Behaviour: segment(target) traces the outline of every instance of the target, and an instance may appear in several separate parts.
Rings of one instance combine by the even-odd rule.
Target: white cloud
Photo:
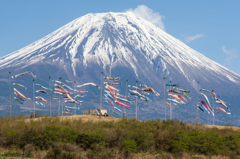
[[[222,50],[227,56],[227,57],[224,62],[224,66],[230,65],[232,62],[231,60],[235,58],[240,57],[240,55],[238,55],[236,50],[232,49],[234,50],[227,50],[225,46],[222,46]]]
[[[193,42],[192,41],[202,37],[205,35],[203,34],[197,34],[194,36],[189,36],[185,37],[186,44],[187,43]]]
[[[144,5],[138,5],[137,8],[133,9],[129,9],[128,11],[131,11],[136,15],[143,18],[148,21],[154,24],[163,30],[164,30],[164,25],[162,21],[163,18],[164,20],[164,16],[159,14],[160,13],[154,12],[153,11],[153,10]]]

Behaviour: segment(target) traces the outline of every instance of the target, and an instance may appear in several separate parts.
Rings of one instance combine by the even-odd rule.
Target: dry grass
[[[179,157],[179,156],[174,155],[169,153],[163,152],[155,154],[145,153],[144,152],[140,153],[132,154],[131,158],[136,159],[175,159]],[[182,157],[181,155],[181,159],[209,159],[209,156],[199,155],[192,155],[188,153],[184,153]],[[211,156],[211,159],[229,159],[229,157],[215,156]]]
[[[229,129],[236,130],[240,130],[240,127],[230,126],[225,126],[211,125],[203,125],[204,127],[209,128],[216,128],[221,130],[222,129]]]
[[[101,120],[98,115],[74,115],[70,116],[61,116],[59,117],[61,121],[71,120],[69,121],[78,120],[82,120],[84,122],[94,122],[105,121],[110,122],[112,121],[117,122],[121,120],[123,118],[116,118],[112,116],[106,116],[108,117],[101,116]],[[234,131],[240,131],[240,127],[228,126],[209,125],[208,125],[197,125],[197,127],[201,129],[206,128],[207,128],[211,129],[216,128],[220,130],[225,129],[230,129]],[[42,121],[43,118],[51,118],[53,120],[55,119],[52,117],[38,117],[40,118],[29,119],[25,119],[26,122],[35,121]],[[196,125],[194,124],[186,124],[190,127],[196,127]]]
[[[100,116],[94,115],[73,115],[71,116],[61,116],[59,117],[61,121],[66,120],[82,120],[84,122],[92,121],[93,122],[106,121],[110,121],[108,122],[114,121],[116,122],[121,120],[121,118],[115,118],[111,116],[106,116],[108,117],[101,116],[101,120],[99,117]],[[26,119],[25,120],[26,122],[35,121],[42,121],[43,118],[53,118],[51,117],[38,117],[40,118]]]
[[[187,126],[193,128],[194,127],[200,129],[205,129],[203,128],[210,129],[215,129],[216,128],[220,130],[226,129],[230,129],[234,131],[238,131],[239,132],[240,131],[240,127],[230,126],[224,126],[220,125],[222,126],[218,125],[197,125],[197,126],[194,124],[186,124]]]
[[[133,154],[135,153],[129,155],[127,158],[138,159],[175,159],[179,157],[173,154],[164,152],[151,154],[152,153],[144,152],[140,152],[140,153]],[[37,159],[41,159],[46,158],[47,153],[52,150],[50,149],[51,150],[46,150],[32,151],[32,157]],[[180,158],[185,159],[208,159],[209,157],[210,156],[198,155],[192,155],[188,153],[184,153],[182,157]],[[78,148],[78,152],[76,153],[77,155],[73,158],[86,158],[90,157],[86,154],[90,152],[89,150],[85,151],[80,148]],[[114,150],[115,154],[113,158],[114,159],[124,158],[122,157],[125,155],[121,154],[118,150]],[[229,159],[229,157],[215,156],[211,156],[211,159]],[[10,151],[9,150],[9,149],[0,148],[0,156],[6,152]],[[14,152],[17,150],[10,150]]]
[[[75,115],[71,116],[64,116],[59,119],[66,120],[67,118],[67,120],[71,119],[69,120],[77,120],[81,119],[83,121],[91,121],[95,122],[104,121],[116,121],[116,122],[121,120],[121,118],[115,118],[111,116],[106,116],[108,117],[101,116],[101,120],[99,117],[100,116],[92,115]]]
[[[0,156],[9,151],[9,149],[3,148],[0,147]]]

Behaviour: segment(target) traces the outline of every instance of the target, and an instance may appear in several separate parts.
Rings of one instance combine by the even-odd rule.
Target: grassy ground
[[[123,118],[117,118],[110,116],[106,117],[102,116],[100,120],[99,116],[95,115],[73,115],[71,116],[65,116],[61,117],[60,115],[60,118],[62,121],[67,120],[79,120],[79,119],[85,122],[90,121],[94,122],[105,121],[110,121],[108,122],[112,121],[116,122],[121,120]],[[240,130],[240,127],[227,126],[211,125],[200,125],[206,128],[216,128],[222,130],[220,129],[225,129]],[[26,119],[27,122],[32,121],[41,121],[42,118],[46,118],[44,117],[39,117],[41,118],[30,119]],[[189,125],[196,126],[195,124],[187,124]]]
[[[111,116],[107,117],[102,116],[101,119],[97,116],[93,115],[72,115],[74,116],[54,117],[43,116],[35,119],[30,119],[23,116],[13,117],[12,121],[5,118],[0,118],[0,159],[18,158],[18,159],[26,157],[37,158],[89,158],[98,159],[102,158],[106,159],[119,158],[144,159],[146,158],[167,159],[181,158],[186,159],[201,159],[210,158],[215,159],[240,158],[240,127],[203,125],[199,125],[183,123],[177,120],[167,121],[155,120],[141,121],[133,119],[129,119],[125,120],[120,118],[115,118]]]
[[[84,122],[93,121],[91,122],[107,121],[114,121],[116,122],[121,120],[121,118],[115,118],[111,116],[106,116],[108,117],[101,116],[101,120],[99,117],[100,116],[94,115],[73,115],[71,116],[65,116],[61,117],[60,115],[60,120],[64,121],[65,120],[82,120]],[[42,119],[43,118],[47,118],[45,117],[40,117],[40,118],[30,119],[28,119],[24,120],[28,122],[33,121],[41,121]]]
[[[0,156],[0,159],[31,159],[31,158],[17,157],[8,157]]]

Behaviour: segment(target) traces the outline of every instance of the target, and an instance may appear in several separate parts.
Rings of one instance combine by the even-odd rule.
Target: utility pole
[[[101,119],[101,114],[102,100],[102,80],[103,82],[102,75],[105,73],[101,72],[101,87],[100,100],[100,114],[99,119]]]
[[[34,111],[34,119],[35,117],[35,95],[34,82],[35,80],[33,78],[33,99]]]
[[[127,84],[128,80],[126,80],[126,86],[125,93],[125,97],[127,97]],[[126,116],[125,106],[124,109],[123,118],[127,117]]]
[[[49,95],[50,107],[50,117],[51,115],[51,92],[50,83],[50,79],[51,77],[49,75]]]
[[[11,118],[11,85],[10,76],[11,72],[9,72],[9,98],[10,112],[10,120]]]
[[[170,101],[170,120],[172,120],[172,113],[171,104],[171,100]],[[171,82],[170,80],[170,84],[171,86]],[[170,85],[170,89],[171,91],[171,87]],[[171,99],[171,95],[170,98]]]
[[[75,113],[74,113],[76,116],[76,103],[74,103],[75,109]],[[74,81],[74,91],[75,89],[75,87],[76,81]],[[74,97],[75,95],[75,91],[74,92]]]
[[[61,100],[62,110],[62,117],[63,115],[63,100]]]
[[[110,101],[109,103],[109,117],[110,115]]]
[[[166,108],[165,95],[165,77],[163,78],[164,80],[164,104],[165,116],[165,122],[166,120]]]
[[[214,98],[213,100],[213,114],[214,112]],[[213,126],[214,124],[214,114],[213,116]],[[214,92],[214,90],[211,91]]]
[[[199,87],[199,83],[198,81],[197,90],[197,98],[196,111],[196,126],[198,123],[198,101]]]
[[[58,114],[58,118],[60,114],[60,93],[59,96],[59,101]],[[59,77],[60,82],[61,81],[61,77]]]
[[[137,118],[137,96],[136,99],[136,111],[135,109],[136,113],[136,120]],[[136,80],[136,88],[137,86],[138,80],[137,82]],[[136,90],[137,92],[137,87]]]

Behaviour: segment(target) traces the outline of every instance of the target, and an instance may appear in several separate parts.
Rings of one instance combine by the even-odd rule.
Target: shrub
[[[55,147],[51,148],[48,152],[46,156],[46,158],[61,158],[62,152],[59,147]]]
[[[6,152],[1,156],[12,157],[17,157],[17,152],[9,151],[7,152]]]
[[[116,158],[116,153],[113,149],[112,149],[103,148],[103,149],[100,150],[102,151],[97,152],[93,150],[92,151],[88,151],[87,156],[87,158],[91,158],[92,159],[92,158],[103,159],[111,159]],[[119,155],[117,158],[121,158],[123,157],[119,157]]]
[[[227,155],[234,156],[240,155],[240,136],[238,135],[231,135],[223,137],[223,141],[225,144],[225,149],[227,149],[223,155]]]
[[[107,137],[105,131],[104,131],[100,129],[101,130],[94,131],[96,130],[88,130],[83,133],[84,134],[79,134],[76,140],[77,144],[82,144],[80,143],[85,144],[83,145],[87,148],[90,148],[91,144],[96,143],[105,142]]]
[[[16,134],[15,130],[11,129],[8,129],[4,131],[4,136],[6,140],[6,145],[8,146],[15,143],[13,142],[15,141],[17,137],[17,132]]]
[[[9,149],[9,152],[5,151],[5,154],[9,156],[31,156],[31,152],[34,150],[40,152],[37,150],[49,149],[48,158],[80,158],[80,155],[87,156],[90,158],[109,158],[124,157],[123,154],[128,157],[134,153],[143,151],[152,153],[152,150],[160,151],[171,155],[184,157],[184,154],[198,154],[206,155],[210,157],[213,155],[226,156],[232,158],[240,157],[240,132],[237,128],[233,130],[232,128],[222,129],[210,128],[200,125],[195,126],[183,123],[177,120],[161,121],[159,120],[139,121],[135,119],[124,119],[118,122],[86,122],[71,120],[62,121],[57,117],[44,117],[37,121],[30,121],[26,122],[25,117],[20,116],[18,117],[12,117],[12,120],[1,118],[0,116],[0,148]],[[78,146],[82,146],[89,149],[81,154],[77,153],[83,149]]]
[[[94,151],[93,152],[97,153],[101,152],[104,147],[105,149],[105,147],[107,144],[103,141],[104,142],[96,143],[91,144],[90,148]]]
[[[137,145],[135,141],[133,140],[131,140],[127,139],[128,140],[124,140],[122,143],[121,149],[122,148],[126,154],[132,153],[136,153],[137,151]]]
[[[27,157],[32,157],[32,151],[36,150],[35,149],[35,146],[32,144],[27,144],[24,148],[24,156]]]
[[[54,126],[46,126],[45,129],[44,139],[45,145],[46,147],[50,145],[52,145],[52,143],[57,142],[66,142],[75,143],[77,138],[79,134],[78,132],[73,129],[69,128],[65,128],[63,129],[62,127],[53,125]]]
[[[55,125],[51,126],[46,126],[45,129],[44,139],[45,145],[46,147],[50,145],[54,142],[60,141],[60,136],[62,129],[62,128],[58,126],[54,126]]]
[[[138,149],[144,151],[150,150],[149,149],[154,147],[155,145],[155,143],[153,133],[149,132],[145,132],[141,133],[141,134],[137,140]]]
[[[206,133],[205,136],[205,141],[203,145],[204,151],[205,149],[205,154],[210,156],[215,155],[219,155],[221,150],[222,150],[222,148],[224,144],[222,141],[222,138],[217,135],[213,133]]]
[[[53,143],[46,156],[46,158],[51,158],[68,159],[72,159],[77,157],[79,150],[79,149],[76,145],[67,143],[57,142],[58,143]]]
[[[41,132],[37,132],[33,130],[28,130],[30,131],[27,131],[21,136],[20,141],[20,147],[22,148],[26,146],[28,144],[33,144],[35,146],[41,147],[41,149],[44,145],[43,138],[41,134],[39,133]]]
[[[62,137],[62,141],[65,142],[69,142],[73,143],[77,141],[76,140],[79,134],[80,133],[74,130],[69,128],[65,128],[63,131]]]

